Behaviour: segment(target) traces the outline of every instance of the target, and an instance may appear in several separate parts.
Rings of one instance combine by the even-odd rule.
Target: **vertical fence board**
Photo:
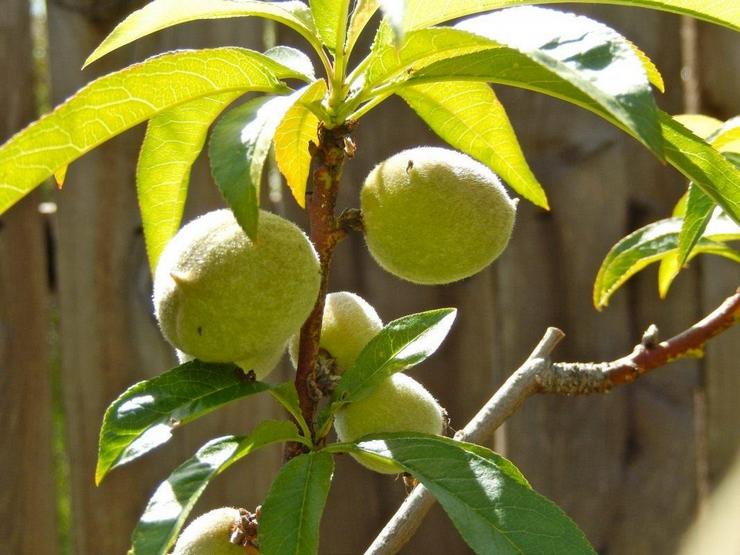
[[[707,347],[704,362],[704,381],[705,385],[708,477],[711,486],[716,486],[723,477],[740,451],[740,404],[736,401],[740,390],[740,331],[737,327],[712,342]],[[699,49],[698,49],[702,105],[702,112],[724,120],[740,114],[740,50],[737,33],[704,24],[699,24]],[[705,311],[709,311],[740,286],[740,273],[736,264],[706,256],[702,261],[703,281],[702,299]]]
[[[17,205],[0,220],[0,544],[4,552],[22,555],[34,555],[38,553],[57,554],[56,503],[53,478],[51,396],[48,343],[49,301],[43,221],[37,210],[39,196],[34,194]],[[35,114],[33,66],[29,6],[27,0],[8,0],[0,10],[0,75],[4,76],[0,89],[0,142],[24,126]]]
[[[170,445],[129,467],[117,470],[97,489],[92,485],[99,426],[106,406],[127,386],[174,366],[173,350],[162,340],[152,316],[151,287],[135,197],[134,172],[141,135],[141,128],[112,141],[71,166],[64,192],[59,195],[58,260],[61,305],[62,363],[71,467],[73,526],[72,537],[76,554],[126,553],[132,530],[153,488],[178,464],[206,440],[219,435],[247,432],[258,421],[280,413],[267,396],[216,413],[179,431]],[[166,49],[234,44],[260,48],[262,27],[258,20],[193,24],[151,37],[108,56],[83,73],[78,70],[86,56],[110,29],[110,25],[136,6],[136,2],[119,2],[119,13],[94,13],[51,2],[49,9],[53,99],[56,104],[94,77]],[[254,507],[264,497],[281,454],[275,448],[255,456],[246,473],[242,464],[230,475],[217,480],[196,509],[196,513],[224,504]],[[218,197],[202,163],[194,173],[188,215],[199,214],[219,204]]]

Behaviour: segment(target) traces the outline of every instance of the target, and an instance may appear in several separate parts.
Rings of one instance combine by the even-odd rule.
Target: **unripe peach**
[[[224,507],[205,513],[196,519],[184,529],[177,541],[172,555],[245,555],[245,549],[230,542],[230,537],[240,520],[240,514],[237,508]]]
[[[439,435],[443,433],[445,425],[445,411],[431,394],[417,381],[402,373],[396,373],[379,384],[367,397],[343,407],[336,413],[334,426],[340,442],[352,442],[366,435],[390,432],[415,432]],[[395,474],[402,472],[401,468],[394,464],[365,454],[353,455],[363,466],[380,473]]]
[[[513,228],[516,204],[510,199],[496,175],[484,165],[461,153],[452,150],[434,147],[419,147],[398,153],[376,166],[367,177],[361,190],[361,205],[368,248],[377,262],[390,273],[412,282],[422,284],[443,284],[453,282],[476,274],[496,259],[507,245]]]
[[[382,322],[375,310],[372,306],[359,296],[350,292],[335,292],[327,295],[323,314],[321,337],[319,346],[327,351],[336,361],[338,373],[342,373],[353,365],[357,357],[369,341],[379,333],[383,326]],[[289,353],[294,366],[297,366],[299,335],[295,334],[289,345]]]
[[[317,297],[320,280],[320,269],[316,252],[305,234],[290,221],[261,210],[257,240],[252,241],[238,224],[230,210],[217,210],[200,217],[183,227],[164,250],[155,274],[153,298],[156,316],[164,335],[172,345],[186,354],[206,362],[234,362],[246,370],[255,370],[259,379],[275,365],[288,340],[300,327],[309,314]]]

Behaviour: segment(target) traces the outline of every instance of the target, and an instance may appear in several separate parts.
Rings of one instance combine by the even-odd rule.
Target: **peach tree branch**
[[[465,427],[454,435],[456,439],[480,444],[489,440],[497,428],[516,412],[526,399],[535,394],[577,395],[607,392],[616,386],[630,383],[645,374],[680,358],[694,357],[703,352],[703,346],[707,341],[740,321],[740,288],[710,314],[683,332],[663,342],[657,340],[658,329],[653,325],[648,328],[641,341],[629,354],[613,361],[600,363],[553,363],[549,356],[565,335],[559,329],[550,327],[523,365],[513,373]],[[421,485],[417,485],[366,551],[364,555],[392,555],[398,552],[412,537],[435,502],[434,497]]]

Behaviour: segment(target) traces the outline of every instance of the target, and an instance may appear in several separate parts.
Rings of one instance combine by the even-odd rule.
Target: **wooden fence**
[[[146,459],[113,473],[99,489],[93,483],[98,428],[106,406],[127,386],[172,366],[172,351],[162,340],[151,314],[150,283],[134,190],[134,168],[141,132],[137,129],[72,164],[64,191],[53,195],[59,210],[51,220],[38,214],[39,194],[31,195],[0,220],[0,553],[18,555],[61,554],[55,496],[66,491],[71,499],[70,552],[81,555],[125,554],[131,531],[155,485],[210,436],[247,432],[258,420],[281,413],[269,398],[251,399],[179,430],[171,443]],[[511,247],[492,268],[465,282],[437,288],[412,286],[387,275],[371,261],[361,240],[353,236],[338,249],[330,289],[355,291],[367,298],[386,321],[406,313],[443,306],[458,306],[461,315],[445,347],[415,372],[448,409],[455,425],[462,426],[528,352],[548,325],[558,325],[569,335],[557,353],[559,359],[604,360],[627,352],[646,326],[654,320],[666,336],[681,330],[737,287],[738,270],[722,260],[696,262],[677,281],[666,302],[658,301],[653,271],[646,272],[617,295],[608,309],[598,314],[590,304],[590,292],[597,267],[609,247],[631,229],[666,216],[686,185],[678,173],[661,165],[642,147],[594,116],[549,98],[501,87],[500,92],[534,170],[547,189],[553,209],[549,214],[522,203]],[[574,399],[534,398],[496,435],[495,448],[514,461],[538,490],[555,500],[579,523],[601,555],[670,555],[709,490],[720,479],[740,444],[740,373],[740,338],[736,329],[710,344],[705,360],[680,362],[606,396]],[[257,19],[189,24],[141,41],[80,72],[82,61],[118,20],[136,6],[131,2],[48,1],[52,102],[58,103],[94,77],[166,49],[234,44],[262,49],[264,28]],[[360,554],[403,498],[403,485],[341,459],[322,527],[322,554]],[[35,117],[28,0],[0,0],[0,141]],[[607,22],[640,45],[662,70],[669,90],[658,101],[670,113],[682,112],[680,17],[633,9],[576,7]],[[439,142],[400,101],[392,101],[369,116],[357,134],[358,156],[347,168],[340,205],[356,207],[358,185],[372,164],[405,147]],[[700,23],[697,55],[703,111],[724,119],[738,111],[740,52],[732,32]],[[226,504],[253,507],[263,498],[280,462],[280,451],[273,448],[232,469],[209,487],[195,513]],[[469,553],[438,507],[428,518],[405,553]],[[61,359],[60,378],[69,479],[59,486],[53,452],[51,359],[58,348]],[[194,171],[188,218],[221,204],[201,160]],[[269,207],[304,224],[304,218],[287,193]],[[298,39],[279,30],[280,41],[294,42]],[[291,375],[285,361],[274,376]]]

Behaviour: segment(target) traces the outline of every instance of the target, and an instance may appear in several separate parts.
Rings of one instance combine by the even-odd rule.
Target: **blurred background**
[[[115,472],[97,489],[93,482],[99,426],[106,406],[129,385],[173,367],[175,359],[152,317],[151,282],[135,195],[135,164],[143,129],[138,127],[71,165],[63,192],[46,186],[0,217],[0,553],[18,555],[125,554],[130,534],[155,486],[212,436],[247,433],[259,419],[282,416],[270,397],[251,398],[178,430],[173,441],[149,456]],[[679,276],[666,301],[659,301],[654,267],[631,281],[600,314],[591,306],[591,286],[607,249],[632,229],[667,216],[686,186],[682,175],[660,163],[635,141],[588,112],[534,93],[497,86],[532,167],[550,197],[551,213],[522,202],[511,246],[491,268],[470,279],[446,287],[417,287],[386,274],[369,258],[361,237],[354,236],[339,247],[329,289],[351,290],[368,299],[386,322],[405,314],[443,306],[457,306],[460,315],[448,340],[436,355],[413,371],[449,411],[453,428],[461,428],[530,351],[549,324],[562,328],[568,336],[555,353],[558,360],[602,361],[628,353],[652,321],[667,338],[699,319],[738,287],[738,270],[729,261],[699,257]],[[564,507],[601,555],[675,554],[683,535],[729,467],[740,444],[740,335],[736,328],[710,343],[704,359],[677,362],[608,395],[577,398],[533,398],[500,430],[491,446],[518,465],[536,489]],[[81,63],[117,22],[143,2],[117,0],[0,0],[0,142],[97,76],[168,49],[236,45],[262,50],[276,43],[301,45],[292,32],[255,19],[190,23],[136,42],[80,72]],[[740,44],[731,31],[667,14],[630,8],[561,6],[603,20],[640,46],[662,70],[668,90],[657,101],[669,114],[698,111],[724,120],[740,111]],[[360,554],[403,500],[403,482],[373,474],[346,458],[339,461],[321,532],[321,554]],[[346,167],[340,207],[358,206],[358,187],[373,164],[409,146],[441,143],[401,100],[391,100],[365,118],[356,134],[357,156]],[[209,487],[193,514],[226,504],[253,508],[261,502],[281,462],[281,449],[272,447],[234,466]],[[404,553],[470,553],[438,507],[428,518]],[[223,204],[202,159],[194,170],[186,220]],[[264,206],[305,226],[305,218],[272,169],[264,187]],[[292,372],[286,358],[270,380],[288,379]],[[371,36],[357,52],[364,56]]]

